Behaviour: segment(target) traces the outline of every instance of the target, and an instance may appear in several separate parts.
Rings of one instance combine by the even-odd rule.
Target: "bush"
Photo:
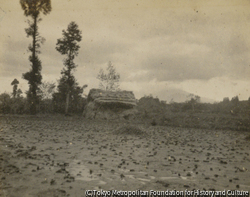
[[[157,98],[153,98],[152,96],[143,96],[138,102],[136,107],[142,119],[146,120],[150,120],[151,122],[155,122],[152,124],[162,124],[162,121],[164,121],[165,115],[165,114],[167,111],[166,103],[162,102]]]
[[[69,113],[75,113],[79,114],[83,113],[83,111],[87,103],[87,99],[80,96],[76,97],[74,97],[70,98],[69,107]],[[61,94],[57,93],[56,93],[54,94],[53,95],[52,104],[53,112],[58,113],[65,113],[65,107],[66,103],[63,96]]]
[[[7,114],[11,112],[11,98],[9,94],[7,93],[2,93],[0,96],[0,113]]]
[[[8,93],[4,93],[0,95],[0,113],[5,114],[21,114],[26,113],[29,108],[28,106],[27,99],[22,97],[11,97]]]

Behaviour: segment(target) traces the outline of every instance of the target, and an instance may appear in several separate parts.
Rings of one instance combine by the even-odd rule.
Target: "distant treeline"
[[[27,98],[23,97],[11,97],[11,95],[7,93],[4,93],[0,94],[0,114],[30,114],[30,103]],[[66,97],[65,95],[61,95],[58,93],[54,93],[52,98],[39,99],[37,106],[36,104],[37,109],[36,109],[38,113],[42,114],[49,113],[47,114],[60,113],[65,113],[65,107],[66,103],[64,98]],[[73,96],[69,99],[71,100],[69,108],[69,113],[76,114],[81,114],[83,111],[86,104],[86,99],[81,96],[77,94]]]
[[[230,101],[229,98],[224,98],[223,101],[214,103],[201,103],[198,98],[196,100],[192,98],[191,99],[181,103],[173,102],[167,103],[151,96],[144,96],[137,101],[137,109],[140,114],[142,118],[151,118],[153,119],[159,115],[162,115],[166,113],[182,113],[180,112],[189,113],[203,113],[220,114],[236,116],[245,116],[250,115],[250,97],[248,100],[240,101],[237,96],[233,97]],[[15,95],[7,93],[2,93],[0,96],[0,114],[29,114],[29,103],[26,98],[20,95]],[[39,113],[64,113],[65,105],[66,105],[65,101],[66,93],[62,94],[55,92],[49,96],[53,98],[43,98],[43,94],[39,99],[37,109]],[[81,95],[82,91],[78,90],[74,94],[70,97],[71,103],[69,107],[69,112],[75,114],[83,112],[84,108],[87,103],[87,99]]]
[[[229,98],[224,98],[223,101],[215,103],[201,103],[198,96],[191,97],[190,99],[185,102],[181,103],[172,102],[168,104],[158,99],[151,96],[145,96],[138,101],[138,106],[137,106],[141,120],[152,123],[150,125],[158,125],[179,127],[192,128],[217,129],[225,129],[246,131],[250,131],[250,99],[243,101],[239,101],[238,96],[233,97],[230,101]]]
[[[245,130],[250,131],[250,99],[243,101],[239,101],[238,97],[236,96],[229,100],[229,98],[224,98],[223,101],[215,103],[201,103],[198,96],[191,98],[185,102],[179,103],[173,102],[167,103],[151,96],[144,96],[137,101],[136,112],[135,118],[131,121],[142,122],[146,122],[152,125],[160,125],[184,127],[212,129],[222,129]],[[20,95],[15,97],[7,93],[2,93],[0,96],[0,114],[30,114],[30,108],[28,100]],[[53,114],[58,113],[65,114],[65,96],[58,93],[53,93],[51,98],[44,98],[39,99],[37,107],[37,112],[41,114]],[[87,99],[77,92],[75,95],[70,97],[69,113],[74,114],[82,114],[87,103]]]

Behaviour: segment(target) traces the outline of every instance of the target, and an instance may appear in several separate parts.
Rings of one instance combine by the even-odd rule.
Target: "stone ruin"
[[[87,100],[87,104],[84,110],[83,115],[88,119],[93,119],[114,120],[123,120],[121,119],[129,120],[134,119],[137,112],[135,108],[136,104],[136,100],[134,95],[132,91],[106,91],[98,89],[91,89],[88,95]]]

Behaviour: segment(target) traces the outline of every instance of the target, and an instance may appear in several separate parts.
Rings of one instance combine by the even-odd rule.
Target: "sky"
[[[74,72],[79,85],[88,85],[85,94],[92,88],[98,88],[99,84],[97,77],[100,69],[105,69],[110,60],[120,75],[120,89],[133,91],[137,99],[146,95],[152,95],[168,102],[172,100],[179,101],[191,93],[200,96],[205,101],[222,101],[224,97],[238,96],[240,100],[247,100],[250,96],[249,90],[250,80],[250,0],[244,0],[154,0],[51,0],[52,10],[48,15],[41,14],[42,21],[38,25],[40,34],[47,40],[42,46],[39,56],[42,62],[42,71],[43,81],[56,82],[60,78],[64,57],[55,49],[57,40],[62,37],[62,30],[65,30],[71,21],[75,21],[82,32],[82,39],[80,46],[79,55],[75,58],[75,62],[78,66]],[[27,80],[22,79],[22,74],[30,69],[28,46],[32,41],[31,37],[27,38],[25,31],[29,17],[25,17],[18,0],[0,0],[0,93],[12,91],[11,83],[15,77],[20,82],[19,87],[25,92],[28,88]]]

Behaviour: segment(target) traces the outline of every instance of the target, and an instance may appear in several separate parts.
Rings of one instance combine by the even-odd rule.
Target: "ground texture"
[[[139,125],[124,123],[89,121],[79,117],[56,117],[0,116],[0,196],[26,197],[31,196],[43,197],[58,196],[85,196],[85,190],[165,190],[225,190],[250,190],[250,146],[247,132],[228,131],[176,128],[155,126]]]

